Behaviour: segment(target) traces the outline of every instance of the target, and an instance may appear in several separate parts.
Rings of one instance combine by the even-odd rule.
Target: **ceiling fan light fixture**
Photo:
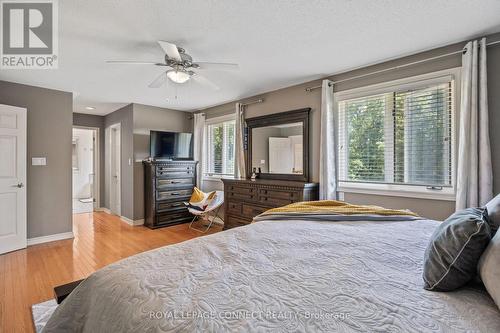
[[[190,78],[190,74],[185,71],[180,71],[172,70],[167,72],[167,77],[172,81],[175,83],[177,83],[181,84],[187,82]]]

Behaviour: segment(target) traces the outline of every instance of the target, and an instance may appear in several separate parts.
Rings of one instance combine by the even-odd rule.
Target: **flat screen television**
[[[192,133],[165,132],[159,131],[150,131],[150,152],[151,158],[156,159],[188,160],[193,160],[193,154]]]

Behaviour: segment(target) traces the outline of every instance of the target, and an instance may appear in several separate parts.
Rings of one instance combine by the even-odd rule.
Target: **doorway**
[[[0,254],[27,247],[27,202],[26,183],[27,135],[27,109],[5,105],[0,105],[0,221]]]
[[[107,147],[109,148],[108,161],[108,172],[107,177],[109,189],[109,208],[112,214],[121,216],[121,124],[117,123],[106,128]]]
[[[99,197],[99,154],[98,150],[99,128],[81,127],[74,127],[72,138],[72,166],[73,184],[72,192],[73,214],[86,213],[91,213],[98,207]]]

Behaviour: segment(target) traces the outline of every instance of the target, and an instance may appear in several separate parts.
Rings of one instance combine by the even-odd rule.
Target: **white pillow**
[[[481,279],[490,295],[500,309],[500,231],[495,236],[490,242],[486,249],[483,253],[479,261],[478,268]]]
[[[493,226],[492,226],[495,231],[500,225],[500,194],[499,194],[491,200],[486,204],[487,214],[488,212],[488,217]]]

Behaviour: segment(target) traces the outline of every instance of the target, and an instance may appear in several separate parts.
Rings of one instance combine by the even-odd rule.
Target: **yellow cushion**
[[[196,187],[194,187],[192,195],[189,201],[189,206],[192,208],[197,208],[201,210],[205,210],[206,208],[215,197],[216,193],[215,191],[210,192],[206,193],[202,191]]]

